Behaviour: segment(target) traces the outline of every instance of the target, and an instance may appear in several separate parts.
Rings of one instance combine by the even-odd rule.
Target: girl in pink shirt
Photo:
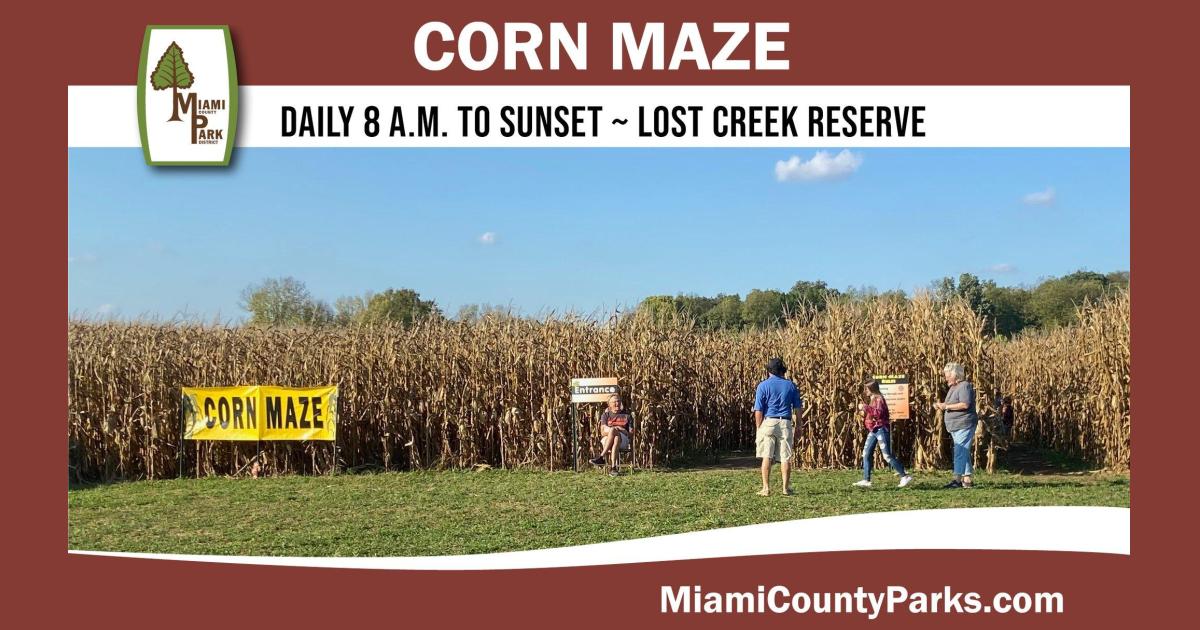
[[[875,446],[878,445],[885,460],[900,476],[899,487],[905,487],[911,483],[912,477],[907,474],[902,464],[891,454],[890,435],[890,416],[886,400],[882,395],[877,381],[871,380],[865,384],[865,392],[869,398],[869,402],[863,406],[864,421],[868,433],[863,452],[863,479],[852,485],[859,487],[870,487]]]

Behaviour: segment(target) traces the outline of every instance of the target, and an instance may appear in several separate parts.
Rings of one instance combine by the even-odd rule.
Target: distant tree
[[[979,315],[989,322],[994,318],[994,310],[987,297],[987,288],[996,286],[993,281],[982,282],[975,274],[964,273],[959,276],[957,283],[952,277],[945,277],[935,282],[932,287],[935,297],[941,300],[947,300],[955,297],[962,298]]]
[[[675,307],[678,312],[696,320],[699,320],[718,303],[718,298],[700,296],[693,294],[680,294],[674,298]]]
[[[748,294],[742,306],[742,318],[747,325],[759,327],[775,326],[783,322],[784,317],[785,293],[775,290],[759,290],[755,289]]]
[[[787,303],[789,307],[796,306],[820,310],[824,309],[829,299],[840,296],[840,292],[830,287],[823,281],[797,281],[787,293]]]
[[[973,274],[963,273],[959,278],[957,290],[959,296],[963,298],[975,312],[986,319],[991,319],[994,315],[993,308],[986,295],[987,287],[996,285],[993,281],[981,282],[979,278]]]
[[[435,302],[431,300],[422,300],[418,292],[408,289],[388,289],[382,292],[371,295],[367,300],[365,309],[361,316],[361,322],[366,323],[383,323],[388,322],[409,325],[417,321],[429,318],[441,318],[441,313]]]
[[[740,296],[735,294],[731,295],[720,294],[715,298],[716,304],[701,317],[701,325],[707,329],[716,330],[739,330],[744,327],[743,313],[743,304]]]
[[[479,304],[465,304],[460,306],[454,317],[455,320],[465,322],[475,322],[482,318],[484,306]]]
[[[1110,289],[1128,289],[1130,285],[1130,271],[1116,271],[1106,274],[1106,278],[1108,279]]]
[[[869,301],[877,299],[881,293],[876,287],[867,285],[862,285],[857,287],[852,286],[847,288],[842,295],[847,299],[851,301]]]
[[[332,323],[334,315],[332,309],[325,303],[312,297],[303,282],[291,277],[268,279],[245,288],[241,295],[241,307],[250,314],[250,323],[259,325],[278,326],[288,326],[303,325],[318,326]]]
[[[1108,276],[1090,271],[1079,271],[1062,277],[1045,280],[1034,289],[1028,303],[1028,311],[1042,327],[1052,327],[1074,323],[1076,319],[1076,308],[1087,301],[1096,301],[1120,289],[1113,285]]]
[[[344,296],[337,299],[334,304],[334,322],[339,325],[343,326],[356,324],[362,322],[369,302],[373,294],[369,292],[361,296]]]
[[[668,295],[657,295],[644,298],[637,307],[636,310],[649,316],[653,321],[660,322],[672,321],[678,317],[678,311],[676,307],[674,298]]]
[[[454,320],[465,322],[477,322],[486,318],[508,318],[517,317],[517,312],[513,307],[506,305],[494,305],[473,303],[460,306],[455,316]]]
[[[1106,287],[1110,284],[1109,274],[1103,274],[1096,272],[1085,270],[1079,270],[1058,279],[1074,284],[1091,283],[1098,283]]]
[[[908,300],[908,296],[905,291],[898,289],[891,289],[893,290],[884,291],[877,294],[876,299],[891,302],[904,302]]]
[[[667,295],[658,295],[647,297],[638,305],[637,310],[648,313],[657,321],[666,321],[681,317],[698,322],[715,306],[719,299],[691,294],[680,294],[674,297]]]
[[[996,334],[1010,338],[1034,323],[1034,318],[1027,312],[1031,294],[1029,290],[1018,287],[1001,287],[990,282],[984,289],[986,299],[992,305],[994,316],[993,323]]]
[[[305,318],[308,324],[312,326],[324,326],[333,323],[334,313],[331,307],[324,300],[315,300],[309,308]]]

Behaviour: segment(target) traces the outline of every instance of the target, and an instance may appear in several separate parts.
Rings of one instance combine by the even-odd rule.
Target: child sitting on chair
[[[632,415],[624,410],[622,401],[619,395],[615,394],[608,399],[608,407],[601,416],[602,450],[599,456],[589,461],[596,466],[603,466],[606,462],[606,457],[611,456],[612,461],[609,474],[613,476],[618,476],[617,462],[618,450],[630,450],[630,432],[632,428]]]

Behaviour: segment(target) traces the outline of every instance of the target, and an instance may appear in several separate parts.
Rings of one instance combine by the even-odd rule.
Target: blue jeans
[[[973,424],[968,428],[950,432],[953,443],[953,469],[955,477],[972,475],[972,454],[973,440],[976,430],[976,424]]]
[[[890,454],[890,436],[887,427],[880,427],[868,433],[863,452],[863,480],[870,481],[872,472],[873,460],[873,453],[877,443],[885,460],[902,477],[906,475],[905,469],[899,461]]]

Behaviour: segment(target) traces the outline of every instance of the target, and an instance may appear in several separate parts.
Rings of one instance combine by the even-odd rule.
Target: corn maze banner
[[[291,441],[334,441],[336,436],[337,406],[337,387],[297,388],[270,386],[238,386],[229,387],[182,388],[183,437],[190,440],[256,441],[262,440]]]

